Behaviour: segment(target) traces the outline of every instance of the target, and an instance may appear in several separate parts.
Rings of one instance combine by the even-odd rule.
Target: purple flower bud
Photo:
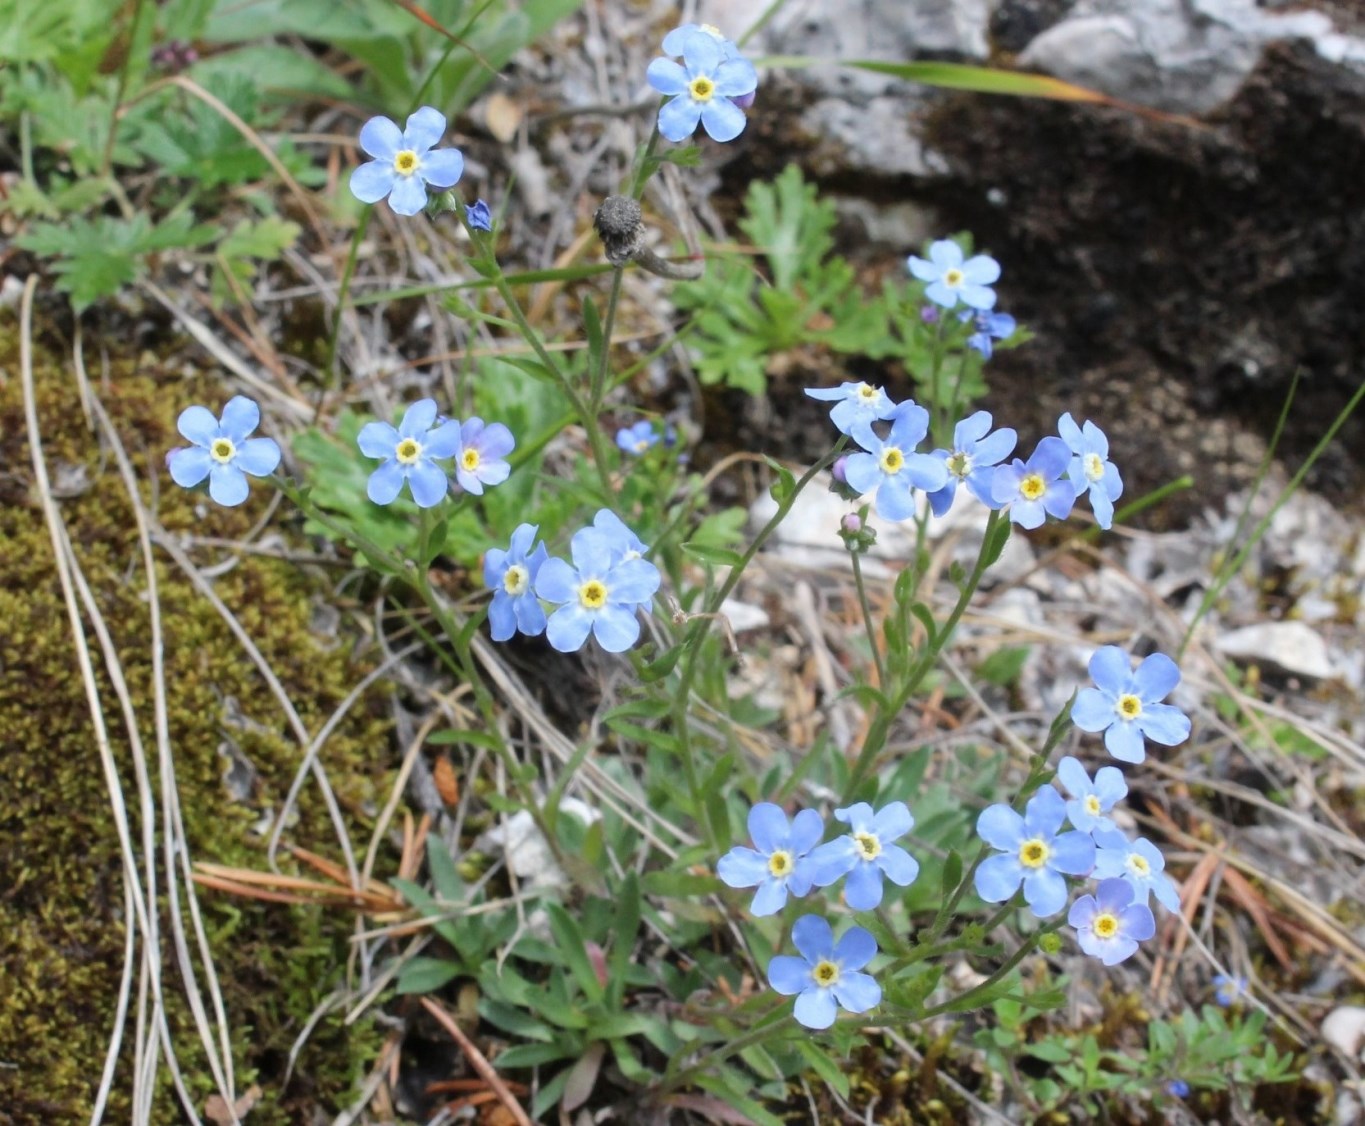
[[[831,474],[834,480],[842,484],[847,484],[846,471],[846,467],[848,460],[848,456],[844,455],[836,459],[831,468]]]
[[[849,513],[842,518],[841,525],[844,531],[850,533],[856,533],[862,530],[863,523],[857,513]]]
[[[940,311],[936,306],[930,305],[926,305],[921,308],[920,313],[921,321],[925,324],[936,324],[940,319]]]

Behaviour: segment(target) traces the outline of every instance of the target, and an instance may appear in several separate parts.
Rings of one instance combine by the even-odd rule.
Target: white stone
[[[476,847],[486,852],[503,851],[508,867],[515,876],[533,886],[543,888],[566,887],[570,882],[569,877],[557,863],[553,852],[528,810],[521,810],[481,835],[476,842]],[[602,817],[600,813],[577,798],[565,797],[559,806],[559,813],[577,817],[586,827]]]
[[[1335,1009],[1324,1018],[1321,1028],[1321,1034],[1324,1041],[1350,1059],[1365,1059],[1365,1053],[1361,1053],[1365,1045],[1365,1008],[1357,1006],[1342,1006]]]
[[[1288,674],[1313,679],[1331,679],[1339,675],[1323,638],[1305,623],[1297,621],[1257,623],[1226,633],[1215,641],[1216,648],[1225,656],[1244,662],[1253,662],[1276,668]]]

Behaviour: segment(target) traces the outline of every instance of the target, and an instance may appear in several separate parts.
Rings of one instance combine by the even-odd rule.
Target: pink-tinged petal
[[[349,187],[353,195],[363,203],[374,204],[385,198],[392,190],[398,178],[391,162],[373,161],[359,166],[352,172],[349,183]]]
[[[451,148],[429,152],[422,159],[420,174],[425,181],[438,189],[446,189],[455,185],[461,178],[465,163],[463,155],[458,149]]]
[[[180,434],[195,445],[207,448],[211,442],[219,433],[219,424],[213,413],[203,406],[195,405],[187,408],[178,416],[177,425]]]
[[[429,105],[420,108],[408,117],[402,139],[404,147],[415,151],[420,154],[430,149],[440,141],[446,131],[446,117]]]
[[[221,433],[235,444],[241,444],[259,425],[260,413],[258,405],[252,400],[244,396],[235,396],[224,406],[220,428]]]
[[[666,95],[680,95],[688,92],[688,80],[686,72],[678,63],[670,59],[657,58],[649,64],[646,77],[650,86],[660,93]]]
[[[1090,927],[1100,909],[1097,899],[1092,895],[1082,895],[1075,900],[1068,912],[1067,921],[1070,925],[1079,929]]]
[[[378,116],[367,121],[360,131],[359,140],[362,149],[377,161],[382,161],[391,165],[394,157],[403,148],[403,136],[397,125],[386,117]]]
[[[1161,653],[1153,653],[1142,660],[1134,674],[1134,684],[1136,691],[1143,703],[1150,704],[1161,700],[1178,686],[1181,676],[1178,666],[1171,658]]]
[[[425,186],[420,177],[415,175],[408,177],[397,177],[387,203],[396,214],[411,216],[421,212],[425,206],[427,198]]]

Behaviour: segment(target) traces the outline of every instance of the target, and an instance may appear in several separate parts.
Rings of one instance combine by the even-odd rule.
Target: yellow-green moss
[[[0,797],[0,1124],[85,1122],[110,1036],[125,937],[119,853],[92,727],[46,527],[34,490],[12,322],[0,326]],[[264,844],[254,828],[265,809],[279,809],[301,755],[280,708],[217,614],[162,553],[158,571],[170,702],[170,725],[180,796],[195,859],[264,868]],[[289,1049],[316,1003],[341,979],[352,918],[344,913],[262,904],[201,891],[233,1033],[240,1087],[258,1075],[266,1096],[250,1117],[253,1125],[310,1121],[312,1109],[335,1110],[346,1101],[379,1043],[375,1028],[322,1021],[285,1089],[280,1086]],[[154,755],[150,631],[143,570],[130,507],[114,464],[85,425],[62,344],[51,340],[37,354],[38,409],[49,470],[62,493],[61,510],[117,647],[137,705],[142,738]],[[325,580],[286,563],[245,555],[214,584],[278,674],[309,730],[315,732],[366,670],[348,651],[310,633],[310,608],[326,591]],[[182,377],[183,362],[165,371],[147,356],[112,361],[99,392],[144,480],[156,474],[158,517],[167,528],[229,538],[247,531],[263,512],[269,490],[258,486],[241,510],[224,510],[173,486],[161,465],[180,409],[196,400],[218,408],[231,393],[206,376]],[[328,743],[323,757],[355,842],[367,840],[367,818],[387,784],[387,724],[379,695],[356,706]],[[201,1101],[211,1091],[169,951],[164,963],[180,1062]],[[334,857],[336,844],[314,785],[305,790],[289,839]],[[117,701],[96,651],[106,716],[131,806],[136,791]],[[254,792],[241,802],[225,786],[224,739],[233,741],[258,772]],[[107,1122],[127,1121],[130,1062],[127,1041]],[[158,1121],[181,1121],[168,1083],[158,1096]],[[230,700],[248,722],[234,721]]]

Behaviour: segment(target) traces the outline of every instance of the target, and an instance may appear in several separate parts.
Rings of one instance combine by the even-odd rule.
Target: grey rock
[[[1216,640],[1216,647],[1225,656],[1244,662],[1252,662],[1276,668],[1288,674],[1318,680],[1331,679],[1339,675],[1323,638],[1305,623],[1297,621],[1263,622],[1230,631]]]

